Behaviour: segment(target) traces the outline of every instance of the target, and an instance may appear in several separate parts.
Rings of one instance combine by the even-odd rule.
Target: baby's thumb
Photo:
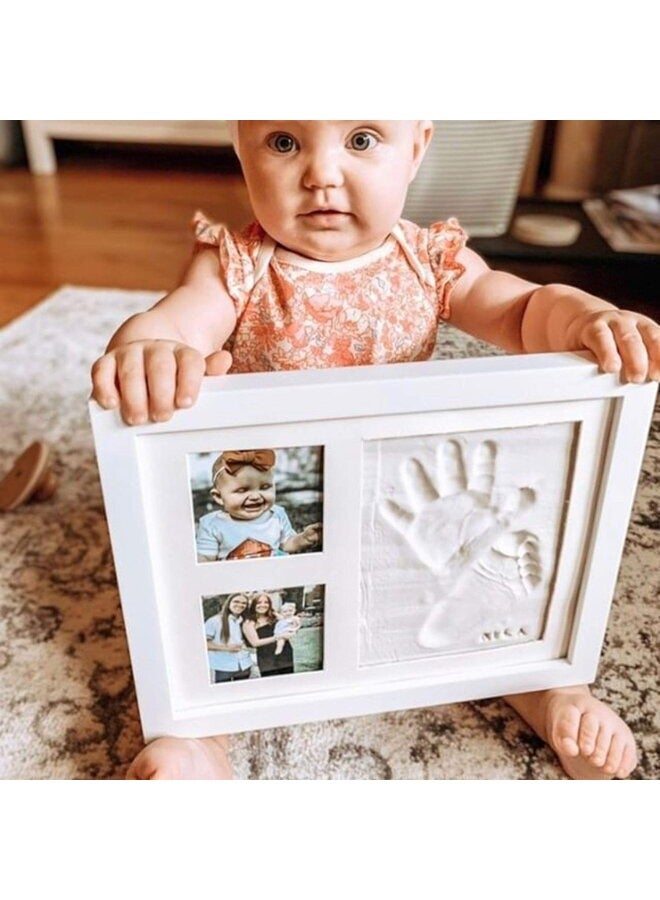
[[[223,375],[228,371],[232,363],[232,356],[227,350],[220,350],[212,353],[205,358],[205,375],[212,376]]]

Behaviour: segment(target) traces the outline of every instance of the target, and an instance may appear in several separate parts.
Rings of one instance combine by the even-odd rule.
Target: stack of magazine
[[[599,232],[613,250],[620,252],[660,254],[660,185],[651,185],[643,187],[611,191],[601,199],[591,199],[583,201],[583,208]]]

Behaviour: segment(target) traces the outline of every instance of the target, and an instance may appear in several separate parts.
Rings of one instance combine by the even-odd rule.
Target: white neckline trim
[[[275,247],[274,255],[278,260],[310,271],[321,273],[337,273],[353,271],[380,260],[391,253],[397,243],[390,234],[382,245],[366,253],[352,259],[337,261],[322,261],[310,259],[280,246]]]

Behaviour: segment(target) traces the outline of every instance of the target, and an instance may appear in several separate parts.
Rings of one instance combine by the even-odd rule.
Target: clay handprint
[[[529,531],[515,528],[515,520],[535,503],[535,492],[529,488],[499,488],[495,476],[497,449],[494,441],[484,441],[476,447],[468,476],[463,448],[456,440],[440,444],[436,452],[435,469],[432,473],[416,458],[407,459],[400,470],[406,499],[405,507],[387,498],[381,504],[381,514],[404,538],[421,562],[437,575],[437,591],[432,608],[418,635],[419,643],[426,647],[439,647],[452,643],[459,637],[481,643],[486,640],[526,639],[530,631],[534,604],[529,602],[541,581],[541,571],[538,538]]]

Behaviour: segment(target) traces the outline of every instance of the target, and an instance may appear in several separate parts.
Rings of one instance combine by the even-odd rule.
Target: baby
[[[282,604],[278,617],[278,621],[275,623],[273,635],[277,636],[287,632],[296,631],[302,626],[299,618],[296,614],[296,607],[294,603],[287,602]],[[281,639],[276,642],[275,649],[275,655],[280,655],[284,647],[285,643],[285,639]]]
[[[215,461],[212,468],[213,487],[210,494],[221,509],[203,516],[200,520],[197,535],[198,561],[241,559],[301,552],[317,544],[320,539],[320,523],[309,525],[300,533],[296,533],[285,510],[275,502],[274,468],[277,456],[272,449],[225,451]]]
[[[229,123],[257,222],[239,234],[196,217],[197,248],[180,286],[150,309],[124,322],[92,369],[93,397],[105,408],[119,407],[127,424],[167,421],[176,409],[194,404],[204,374],[371,364],[429,359],[441,319],[513,353],[591,350],[603,370],[634,382],[660,378],[660,327],[650,319],[559,283],[541,286],[492,269],[466,245],[466,235],[453,218],[424,229],[400,219],[408,190],[432,137],[431,121],[367,121],[245,121]],[[618,716],[583,685],[508,696],[506,700],[554,750],[568,775],[574,778],[626,778],[637,764],[632,732]],[[162,738],[144,748],[128,770],[131,778],[231,778],[226,737],[189,740]]]

